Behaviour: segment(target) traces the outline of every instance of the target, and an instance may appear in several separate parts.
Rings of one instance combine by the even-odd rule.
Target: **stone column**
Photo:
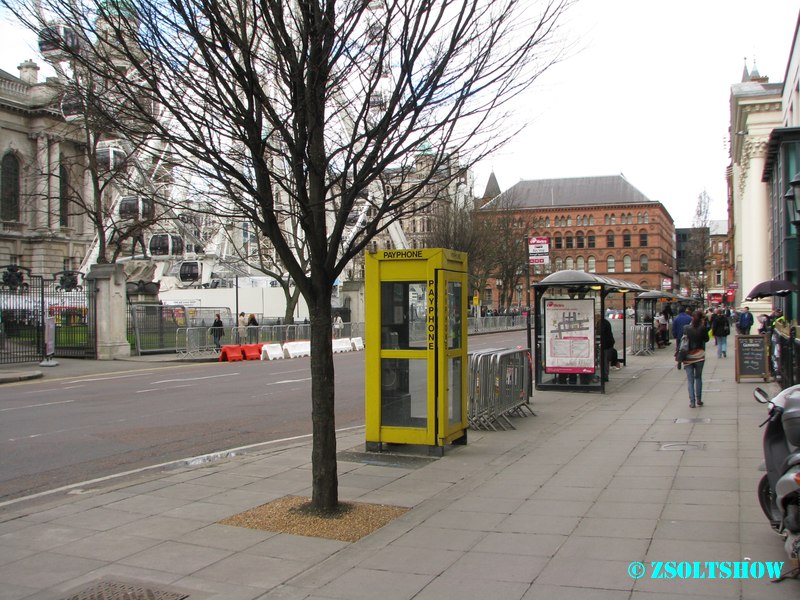
[[[770,201],[768,184],[760,181],[766,159],[767,139],[760,136],[747,141],[745,151],[749,160],[741,210],[743,229],[738,232],[742,239],[742,269],[740,285],[743,298],[757,283],[772,279],[770,259],[769,220]],[[770,298],[762,301],[762,310],[770,311],[771,305]],[[751,312],[755,310],[751,305]]]
[[[96,313],[95,317],[97,341],[97,360],[113,360],[130,356],[130,346],[126,336],[127,324],[127,316],[126,279],[122,264],[93,264],[86,278],[87,284],[94,286]]]

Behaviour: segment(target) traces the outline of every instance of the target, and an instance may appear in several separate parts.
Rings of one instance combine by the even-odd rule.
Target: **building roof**
[[[597,205],[610,204],[624,204],[657,203],[649,199],[626,180],[623,175],[565,178],[555,179],[525,180],[517,183],[492,201],[486,204],[484,208],[490,209],[502,206],[518,208],[534,208]]]
[[[482,199],[486,200],[491,199],[499,195],[501,192],[497,179],[493,171],[492,171],[489,177]]]

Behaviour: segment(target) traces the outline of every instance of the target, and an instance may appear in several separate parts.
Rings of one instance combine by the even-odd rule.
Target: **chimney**
[[[36,84],[38,80],[38,72],[40,68],[38,66],[34,61],[29,59],[18,66],[20,79],[26,83],[31,84]]]

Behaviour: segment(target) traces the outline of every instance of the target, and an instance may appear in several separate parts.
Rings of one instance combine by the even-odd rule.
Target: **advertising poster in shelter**
[[[564,373],[593,374],[595,370],[595,312],[593,299],[572,300],[563,299],[545,301],[544,319],[545,329],[545,373]]]

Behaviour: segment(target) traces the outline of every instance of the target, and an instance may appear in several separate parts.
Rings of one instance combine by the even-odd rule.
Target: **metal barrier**
[[[470,353],[468,363],[468,422],[473,429],[490,429],[496,431],[499,426],[502,430],[515,429],[508,416],[527,416],[526,411],[533,415],[535,414],[530,405],[528,396],[529,382],[529,367],[530,353],[528,349],[517,350],[507,349],[491,349]]]
[[[634,355],[648,355],[654,353],[654,332],[652,324],[638,324],[633,326],[631,353]]]
[[[800,383],[800,340],[797,339],[795,326],[787,329],[775,329],[768,335],[769,359],[769,366],[771,374],[783,389],[787,388]]]
[[[299,324],[239,327],[235,326],[224,327],[220,342],[221,345],[232,344],[251,344],[258,343],[271,344],[276,343],[281,344],[289,342],[310,340],[310,324],[306,323]],[[184,327],[175,329],[175,344],[176,352],[186,358],[196,358],[207,357],[220,354],[214,343],[212,327]],[[363,337],[364,323],[346,323],[344,332],[356,337]],[[361,332],[361,336],[354,335]]]
[[[468,331],[471,333],[485,333],[512,330],[525,328],[527,323],[526,316],[520,315],[503,315],[505,316],[468,317]]]

